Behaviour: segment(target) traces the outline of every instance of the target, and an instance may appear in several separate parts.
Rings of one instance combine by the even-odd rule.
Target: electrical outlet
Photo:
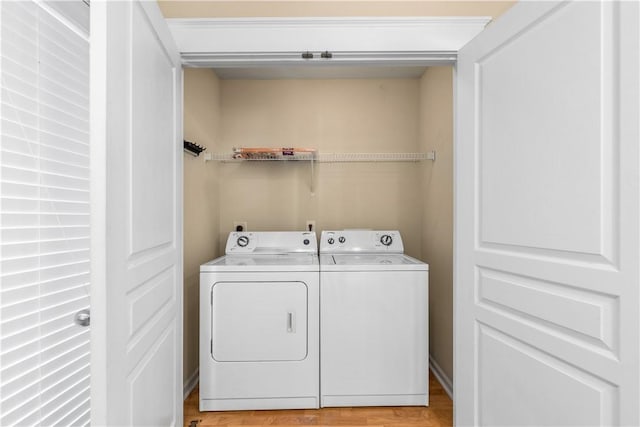
[[[306,222],[305,231],[316,231],[316,224],[315,220],[307,220]]]
[[[240,232],[244,231],[244,232],[248,231],[247,226],[247,222],[245,221],[234,221],[233,224],[233,231],[237,231]]]

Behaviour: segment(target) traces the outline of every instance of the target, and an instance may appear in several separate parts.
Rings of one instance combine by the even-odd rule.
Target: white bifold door
[[[92,208],[92,424],[111,426],[159,426],[182,425],[182,89],[182,71],[179,57],[156,2],[138,1],[91,1],[91,24]]]
[[[636,2],[576,2],[523,2],[516,5],[460,51],[457,68],[456,182],[455,419],[457,425],[551,426],[640,425],[639,360],[640,338],[640,210],[640,107],[640,4]]]

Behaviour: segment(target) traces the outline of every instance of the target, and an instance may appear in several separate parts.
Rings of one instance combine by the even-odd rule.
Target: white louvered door
[[[1,104],[0,187],[0,425],[87,425],[90,420],[90,363],[89,328],[74,325],[74,313],[89,307],[89,80],[88,7],[80,1],[61,7],[45,3],[2,1],[0,5],[1,38],[0,47]]]

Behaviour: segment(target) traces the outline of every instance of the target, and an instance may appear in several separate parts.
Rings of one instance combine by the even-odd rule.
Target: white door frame
[[[252,67],[268,65],[285,66],[300,59],[300,50],[333,50],[335,62],[348,65],[360,64],[373,65],[379,64],[414,65],[454,64],[457,50],[478,34],[491,19],[487,17],[438,17],[434,18],[298,18],[274,19],[169,20],[183,57],[183,65],[206,67],[215,66]],[[108,30],[107,9],[108,2],[94,2],[92,6],[91,32],[102,36],[92,38],[91,77],[91,134],[92,144],[91,151],[92,280],[92,335],[91,339],[92,375],[92,419],[95,425],[106,424],[112,418],[112,408],[106,389],[112,358],[107,337],[113,334],[113,325],[107,325],[108,315],[115,311],[106,305],[109,298],[108,244],[109,240],[107,195],[108,173],[106,161],[109,155],[107,119],[109,106],[103,101],[109,99],[108,87],[109,75],[106,54],[108,46],[104,37]],[[175,182],[179,195],[178,219],[182,218],[181,183]],[[182,283],[175,297],[179,306],[179,316],[182,317]],[[240,40],[233,33],[240,30],[252,35],[241,39],[247,43],[229,43]],[[265,51],[265,46],[272,49],[277,40],[284,41],[275,54]],[[183,353],[181,347],[175,356],[182,374]],[[152,5],[141,2],[142,7],[152,14]],[[160,31],[159,35],[171,38],[169,31]],[[344,51],[345,40],[350,40],[348,53]],[[177,228],[178,241],[182,239],[181,227]],[[191,45],[188,49],[180,45],[181,40]],[[95,20],[97,10],[105,16]],[[262,55],[254,55],[255,51],[261,49]],[[209,46],[198,45],[208,40]],[[177,274],[182,278],[182,272],[179,268]],[[259,47],[251,42],[263,43]],[[314,29],[312,37],[309,28]],[[213,45],[218,40],[221,44]]]
[[[317,53],[329,49],[334,55],[329,64],[341,66],[392,65],[402,66],[451,65],[455,68],[457,51],[480,33],[492,19],[485,16],[466,17],[343,17],[323,18],[319,17],[287,18],[208,18],[166,19],[181,55],[184,66],[204,68],[238,68],[285,67],[295,65],[322,66],[322,59]],[[313,61],[301,61],[300,54],[304,51],[317,52]]]
[[[181,54],[183,65],[193,67],[244,68],[292,66],[341,66],[386,65],[411,66],[449,64],[455,63],[457,51],[485,28],[492,18],[483,16],[468,17],[348,17],[244,18],[166,19]],[[304,59],[300,56],[304,52],[313,54],[313,59]],[[323,58],[321,53],[327,51],[333,55],[330,59]]]

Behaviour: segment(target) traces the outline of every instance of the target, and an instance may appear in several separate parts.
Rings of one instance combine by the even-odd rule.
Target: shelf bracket
[[[310,194],[312,198],[315,194],[314,192],[315,188],[315,174],[314,165],[315,161],[314,156],[310,160]]]

